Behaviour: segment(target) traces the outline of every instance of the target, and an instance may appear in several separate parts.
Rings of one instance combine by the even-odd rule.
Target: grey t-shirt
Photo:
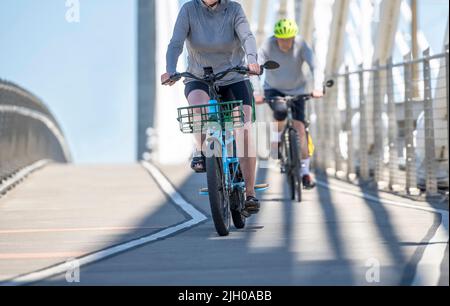
[[[281,51],[274,36],[273,36],[266,40],[259,51],[259,61],[262,65],[265,61],[272,60],[277,62],[280,64],[280,68],[275,70],[269,70],[265,71],[265,77],[264,90],[275,89],[287,95],[299,95],[306,94],[308,80],[304,74],[302,68],[305,61],[308,65],[312,74],[315,89],[321,88],[321,83],[315,76],[314,71],[316,67],[315,58],[313,51],[303,39],[299,36],[296,37],[294,45],[289,52],[285,53]]]
[[[236,66],[257,63],[258,52],[255,39],[240,3],[228,0],[222,0],[215,9],[211,9],[200,0],[192,0],[182,7],[177,19],[173,35],[168,48],[166,58],[167,72],[172,74],[177,71],[178,59],[183,50],[184,42],[187,41],[188,59],[188,71],[199,77],[203,76],[203,67],[212,67],[215,73],[223,71]],[[244,80],[246,77],[236,73],[231,73],[217,85],[227,85]]]

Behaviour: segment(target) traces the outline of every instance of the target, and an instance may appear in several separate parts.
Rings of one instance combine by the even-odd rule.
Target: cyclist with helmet
[[[305,128],[305,101],[301,96],[310,94],[307,90],[307,80],[303,72],[303,64],[307,63],[315,81],[315,86],[316,90],[313,91],[313,98],[319,98],[323,96],[322,82],[315,78],[315,60],[312,48],[298,35],[298,26],[294,20],[286,19],[282,19],[276,23],[273,36],[264,43],[259,52],[259,59],[262,63],[267,60],[272,60],[280,63],[280,69],[274,70],[266,71],[264,87],[264,94],[267,101],[272,100],[277,97],[294,96],[299,96],[292,110],[293,112],[294,126],[298,132],[300,137],[302,152],[302,160],[301,175],[303,179],[303,184],[306,189],[313,189],[315,186],[310,174],[310,154],[308,148],[308,141]],[[285,103],[270,103],[275,118],[278,122],[278,143],[280,140],[282,131],[284,127],[284,122],[287,116],[287,107]],[[264,97],[256,96],[256,101],[262,101]]]
[[[177,19],[172,38],[168,47],[166,58],[166,73],[161,76],[161,80],[164,85],[177,70],[178,57],[182,54],[185,41],[187,42],[188,60],[188,67],[187,71],[199,77],[203,76],[205,67],[212,67],[215,72],[220,72],[234,67],[247,65],[251,73],[260,75],[260,67],[257,59],[258,53],[255,39],[240,3],[228,0],[192,0],[183,5]],[[249,213],[258,213],[260,205],[255,193],[256,155],[251,126],[252,122],[253,90],[248,77],[235,73],[231,73],[226,77],[218,82],[218,92],[224,101],[242,100],[244,104],[245,126],[236,131],[237,149],[242,171],[246,185],[246,208]],[[210,101],[208,86],[201,82],[190,79],[185,79],[185,95],[190,105],[205,105]],[[197,147],[191,165],[192,169],[196,172],[205,172],[205,155],[202,147],[204,140],[204,135],[196,135]],[[167,84],[173,85],[174,81]]]

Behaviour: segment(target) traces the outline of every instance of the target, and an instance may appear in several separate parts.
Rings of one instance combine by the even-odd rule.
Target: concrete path
[[[259,214],[249,219],[247,229],[233,231],[229,237],[221,238],[216,235],[210,215],[208,198],[197,195],[198,188],[205,187],[205,176],[191,174],[185,165],[144,169],[142,165],[104,166],[75,166],[51,165],[35,173],[0,201],[0,280],[38,279],[47,275],[46,279],[35,283],[39,285],[75,285],[67,282],[65,273],[47,278],[59,268],[57,264],[75,257],[81,258],[80,285],[350,285],[448,285],[448,204],[439,206],[411,201],[388,194],[370,194],[358,187],[336,180],[318,176],[319,184],[317,190],[305,192],[303,204],[289,201],[284,177],[275,169],[259,169],[258,181],[271,183],[271,190],[261,195],[263,208]]]

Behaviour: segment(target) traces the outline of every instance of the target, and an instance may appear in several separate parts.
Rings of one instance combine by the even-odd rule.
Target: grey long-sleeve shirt
[[[177,71],[178,58],[182,54],[185,41],[187,42],[188,58],[188,71],[199,77],[203,76],[203,68],[210,66],[217,73],[239,65],[252,64],[257,63],[258,52],[255,39],[240,3],[228,0],[222,0],[215,9],[208,8],[201,0],[193,0],[182,6],[175,25],[173,36],[168,47],[166,58],[167,72],[171,74]],[[235,73],[231,73],[221,81],[218,85],[227,85],[244,80],[246,77]]]
[[[323,80],[315,73],[316,63],[315,57],[313,51],[303,39],[299,36],[296,37],[294,45],[289,52],[285,53],[281,51],[274,36],[267,39],[259,51],[259,60],[261,64],[268,60],[272,60],[277,62],[280,64],[280,68],[275,70],[269,70],[265,71],[265,77],[264,90],[273,89],[277,90],[287,95],[297,95],[306,94],[308,80],[305,76],[302,70],[302,67],[305,62],[308,64],[314,80],[314,89],[321,89]]]

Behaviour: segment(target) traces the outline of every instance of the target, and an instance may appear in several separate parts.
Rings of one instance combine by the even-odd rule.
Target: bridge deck
[[[246,230],[234,230],[229,237],[219,238],[215,233],[208,206],[208,199],[197,194],[198,190],[204,186],[204,175],[192,175],[185,166],[159,167],[180,194],[170,193],[178,202],[184,200],[192,205],[199,214],[204,214],[208,219],[186,230],[170,231],[159,240],[105,258],[81,268],[81,284],[208,285],[333,285],[410,284],[414,280],[426,283],[436,278],[440,284],[448,284],[448,214],[443,216],[425,209],[444,209],[425,203],[418,203],[386,194],[374,194],[364,197],[364,190],[333,179],[318,177],[321,183],[317,190],[305,192],[303,204],[296,204],[286,198],[287,191],[284,179],[275,169],[259,169],[259,181],[271,183],[271,190],[261,195],[263,206],[261,213],[250,219]],[[126,242],[142,236],[151,237],[174,225],[182,225],[190,220],[189,215],[171,201],[163,191],[169,188],[158,176],[157,181],[140,165],[98,166],[51,165],[33,174],[0,201],[0,281],[46,268],[74,257],[79,257],[116,245],[128,247]],[[380,283],[368,283],[366,277],[369,265],[380,264]],[[42,281],[37,284],[67,284],[64,273]],[[419,272],[415,273],[418,262]]]

